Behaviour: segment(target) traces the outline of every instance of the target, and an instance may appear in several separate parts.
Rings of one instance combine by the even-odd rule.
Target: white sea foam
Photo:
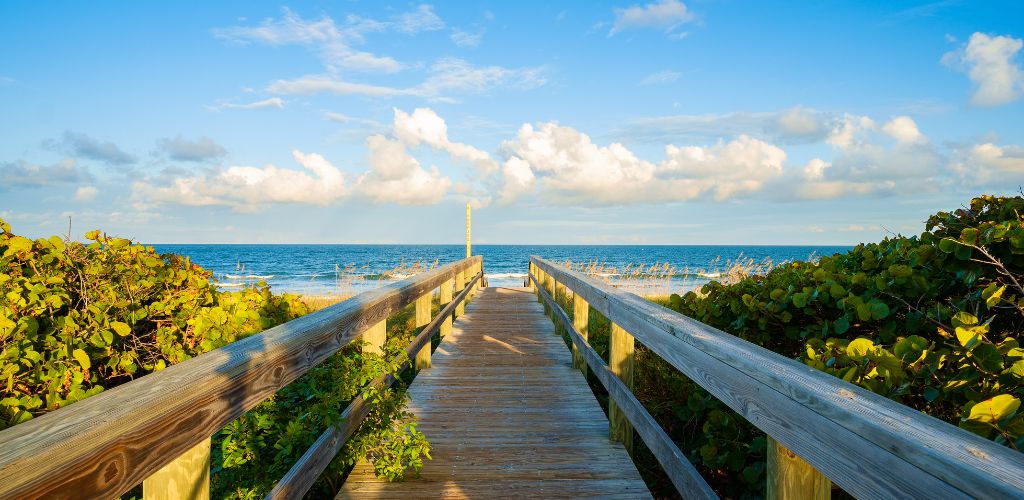
[[[495,273],[491,274],[489,273],[484,275],[488,278],[497,279],[524,278],[528,275],[525,273]]]
[[[275,277],[275,275],[239,275],[225,274],[224,276],[229,279],[270,279]]]

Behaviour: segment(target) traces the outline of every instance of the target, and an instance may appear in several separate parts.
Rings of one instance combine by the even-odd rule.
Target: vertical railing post
[[[363,344],[362,349],[364,353],[372,353],[381,355],[385,352],[383,348],[386,342],[386,318],[367,329],[363,334]]]
[[[439,297],[440,307],[443,308],[454,299],[453,298],[452,292],[454,284],[454,279],[450,279],[441,284]],[[440,327],[440,335],[442,339],[452,332],[452,315],[448,315],[443,321]]]
[[[588,340],[589,314],[589,305],[584,298],[577,293],[573,293],[573,324],[584,340]],[[572,344],[573,362],[573,366],[579,369],[586,377],[588,368],[583,356],[574,343]]]
[[[635,338],[618,325],[612,322],[609,342],[609,358],[608,362],[610,370],[623,381],[632,392],[634,379]],[[626,415],[622,413],[613,400],[609,400],[609,435],[611,440],[622,443],[631,456],[633,455],[633,429]]]
[[[455,282],[455,291],[458,295],[465,287],[465,270],[461,270],[456,273]],[[455,314],[458,318],[464,315],[464,301],[460,301],[456,306]]]
[[[427,325],[431,319],[431,304],[433,291],[430,291],[415,300],[415,327],[421,327]],[[428,368],[431,366],[431,354],[432,344],[429,340],[417,354],[415,360],[415,365],[417,370]]]
[[[201,500],[208,500],[210,496],[210,461],[211,439],[207,438],[203,441],[148,477],[143,482],[143,500],[174,500],[178,499]]]
[[[831,481],[803,460],[769,436],[767,436],[767,477],[766,500],[829,500],[831,495]]]

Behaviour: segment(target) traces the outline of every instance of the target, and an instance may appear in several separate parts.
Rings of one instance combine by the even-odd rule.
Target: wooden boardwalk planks
[[[337,498],[488,498],[501,497],[532,498],[573,497],[621,498],[650,498],[650,494],[622,445],[608,441],[608,421],[579,371],[572,368],[571,354],[528,288],[485,288],[480,292],[433,355],[432,367],[418,374],[409,390],[411,410],[419,417],[419,428],[431,442],[433,460],[427,462],[419,477],[392,484],[376,478],[369,462],[358,463]]]

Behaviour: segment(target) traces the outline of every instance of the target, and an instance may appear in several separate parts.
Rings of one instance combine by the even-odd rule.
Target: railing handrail
[[[596,351],[589,344],[554,298],[541,285],[536,288],[542,299],[553,311],[555,317],[563,326],[569,335],[571,340],[592,372],[609,394],[609,398],[618,405],[643,441],[658,461],[681,496],[687,499],[705,498],[714,499],[718,497],[692,464],[634,395],[630,387],[617,377]],[[528,273],[528,278],[536,284],[540,281],[533,273]]]
[[[265,497],[266,500],[277,499],[302,498],[356,430],[370,410],[366,396],[368,392],[393,385],[396,380],[394,373],[386,372],[375,378],[367,386],[346,408],[342,414],[343,422],[325,430],[292,467],[278,482]],[[398,373],[410,366],[417,353],[429,343],[440,328],[443,322],[470,293],[478,281],[483,279],[483,270],[471,278],[464,289],[427,324],[402,352],[393,359],[392,363],[399,366]]]
[[[483,262],[481,256],[473,256],[354,297],[125,384],[0,432],[0,498],[69,497],[113,497],[124,493],[167,464],[213,434],[240,415],[361,336],[362,332],[459,274]]]
[[[932,498],[1018,498],[1024,490],[1024,455],[949,424],[624,291],[534,255],[529,262],[572,291],[667,362],[855,496],[861,498],[923,497]]]

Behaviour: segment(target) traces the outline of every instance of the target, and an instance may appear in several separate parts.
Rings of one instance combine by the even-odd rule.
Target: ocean
[[[220,287],[228,290],[265,282],[276,292],[288,292],[319,296],[348,295],[375,288],[405,278],[433,265],[456,261],[465,255],[466,247],[459,245],[155,245],[156,251],[183,255],[212,271]],[[735,262],[762,263],[812,259],[845,251],[851,247],[830,246],[605,245],[473,245],[473,255],[483,255],[484,272],[489,286],[522,286],[530,254],[553,260],[588,266],[591,274],[619,286],[641,293],[662,294],[686,292],[719,277]]]
[[[379,287],[437,264],[446,264],[465,257],[465,247],[460,245],[351,245],[183,244],[153,244],[157,251],[188,256],[194,262],[212,271],[222,289],[235,289],[265,281],[276,292],[288,292],[319,296],[348,295]],[[485,273],[489,286],[523,286],[529,257],[535,255],[551,260],[589,266],[591,274],[637,293],[659,294],[678,293],[693,289],[721,276],[733,262],[763,264],[767,259],[775,263],[811,259],[849,250],[843,246],[737,246],[681,245],[676,246],[632,245],[587,246],[583,245],[474,245],[473,254],[483,256]]]

